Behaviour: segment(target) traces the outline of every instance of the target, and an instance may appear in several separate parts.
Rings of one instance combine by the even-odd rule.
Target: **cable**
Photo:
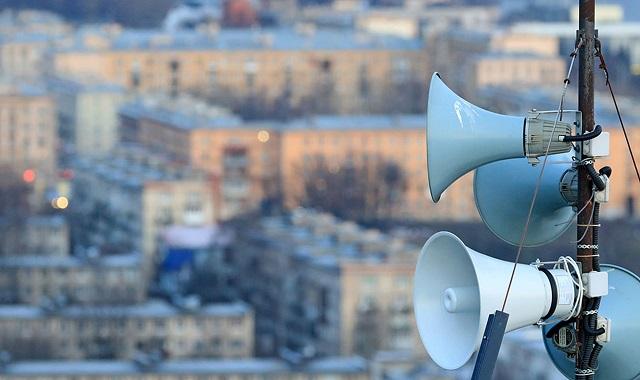
[[[581,38],[571,55],[571,59],[567,75],[565,79],[558,109],[548,143],[545,151],[544,158],[536,183],[524,228],[518,248],[516,257],[502,306],[501,311],[504,312],[515,274],[518,262],[522,252],[526,238],[531,218],[546,166],[548,159],[550,148],[553,138],[561,113],[568,86],[570,82],[570,77],[578,51],[583,44],[583,40]]]
[[[561,256],[556,264],[554,265],[554,269],[563,269],[570,274],[572,281],[578,290],[576,296],[571,312],[562,320],[567,321],[580,315],[582,309],[582,305],[584,293],[584,284],[580,272],[580,268],[576,261],[572,257],[566,256]]]
[[[593,131],[585,133],[580,135],[576,135],[562,136],[562,141],[565,142],[580,142],[587,141],[599,136],[602,132],[602,128],[600,125],[596,125]]]
[[[602,51],[600,42],[597,38],[595,47],[596,49],[596,55],[600,60],[600,65],[599,67],[603,70],[606,82],[606,85],[608,88],[613,101],[620,124],[623,132],[628,150],[630,154],[637,178],[640,183],[640,172],[637,165],[626,129],[622,118],[612,86],[610,82],[609,74],[604,55]]]

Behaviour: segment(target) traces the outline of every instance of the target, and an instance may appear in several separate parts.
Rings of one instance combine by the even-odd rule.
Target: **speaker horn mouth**
[[[475,351],[477,337],[475,333],[480,327],[480,295],[477,278],[473,263],[463,242],[453,234],[444,231],[434,234],[425,244],[417,264],[414,282],[414,308],[419,334],[431,358],[441,367],[450,370],[459,368],[469,360]]]

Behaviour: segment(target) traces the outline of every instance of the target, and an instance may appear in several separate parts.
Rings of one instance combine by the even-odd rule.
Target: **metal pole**
[[[579,57],[578,107],[582,114],[582,133],[592,131],[595,125],[594,114],[594,90],[593,86],[594,68],[595,42],[595,0],[579,0],[579,23],[578,38],[583,40],[582,46],[579,50]],[[593,213],[593,202],[589,203],[592,196],[592,183],[585,167],[581,165],[578,169],[578,209],[584,209],[577,219],[578,224],[577,233],[578,242],[577,251],[577,260],[582,264],[582,272],[587,273],[593,271],[593,251],[590,247],[593,243],[593,229],[590,220]],[[585,335],[580,333],[582,322],[582,315],[579,315],[576,323],[578,356],[576,358],[576,368],[579,368],[581,349],[585,342]],[[576,379],[584,379],[584,377],[576,376]],[[586,304],[585,298],[582,305]]]

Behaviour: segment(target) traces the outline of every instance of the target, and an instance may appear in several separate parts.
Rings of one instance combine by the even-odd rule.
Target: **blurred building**
[[[396,85],[394,78],[407,78],[406,82],[422,83],[428,71],[428,60],[422,49],[422,43],[416,39],[404,39],[345,31],[317,29],[311,25],[298,27],[264,30],[221,30],[217,32],[183,32],[170,34],[157,31],[82,31],[77,33],[75,44],[55,52],[53,64],[58,73],[64,75],[87,75],[118,84],[135,91],[176,93],[184,91],[198,91],[214,98],[241,99],[251,97],[267,102],[284,101],[292,107],[314,110],[330,109],[339,112],[352,112],[363,109],[363,82],[370,97],[383,97]]]
[[[5,36],[10,35],[24,34],[34,33],[42,35],[57,36],[64,36],[71,31],[72,27],[60,16],[54,13],[35,9],[16,10],[10,9],[4,9],[0,14],[0,33]]]
[[[143,261],[145,278],[149,279],[153,272],[153,268],[157,261],[158,239],[163,229],[171,225],[203,226],[213,224],[215,205],[211,183],[206,176],[183,165],[172,165],[163,158],[139,147],[123,146],[112,152],[109,158],[97,158],[79,157],[75,163],[76,180],[74,184],[74,196],[71,209],[79,218],[78,229],[75,234],[77,244],[88,248],[95,247],[100,251],[105,253],[137,251],[143,253]]]
[[[71,26],[56,14],[37,10],[22,10],[18,11],[7,9],[0,12],[0,61],[0,76],[22,81],[32,82],[42,79],[44,74],[51,71],[50,58],[50,50],[71,32]]]
[[[17,252],[12,256],[0,257],[0,303],[39,305],[44,305],[50,302],[61,302],[65,304],[131,304],[143,301],[146,296],[146,287],[142,279],[140,256],[135,254],[80,258],[72,256],[43,256],[25,255]]]
[[[618,23],[606,23],[598,24],[599,38],[602,42],[603,51],[609,56],[617,52],[625,52],[628,56],[630,68],[629,68],[634,75],[640,75],[640,24],[636,22],[622,22]],[[513,24],[510,28],[514,33],[526,34],[540,36],[552,36],[558,38],[560,41],[561,50],[567,54],[571,52],[575,44],[575,34],[576,24],[572,22],[558,22],[552,23],[530,22]]]
[[[0,256],[37,256],[35,255],[62,257],[68,255],[70,251],[69,230],[68,224],[64,217],[60,216],[46,216],[32,216],[22,220],[18,220],[10,223],[8,220],[0,218]]]
[[[0,166],[12,170],[22,176],[25,171],[29,170],[28,182],[33,186],[35,196],[38,200],[43,194],[47,186],[53,183],[57,165],[56,160],[57,154],[56,150],[58,142],[57,137],[57,124],[55,114],[55,107],[52,97],[42,88],[33,86],[8,84],[0,86]]]
[[[477,57],[471,64],[471,74],[468,80],[472,91],[486,86],[520,87],[526,88],[533,86],[539,87],[548,86],[558,86],[566,75],[566,60],[558,56],[546,56],[517,53],[488,53]]]
[[[104,154],[113,148],[119,139],[118,132],[118,108],[125,99],[124,89],[116,85],[75,80],[55,79],[49,82],[49,87],[56,100],[59,128],[62,139],[66,142],[71,142],[75,152],[84,155],[97,155]]]
[[[286,125],[283,131],[281,160],[282,182],[285,204],[291,207],[299,206],[303,200],[304,182],[299,179],[307,179],[313,172],[314,161],[321,160],[328,165],[329,170],[336,171],[351,164],[374,165],[397,164],[406,182],[400,199],[393,207],[391,214],[395,218],[425,220],[473,220],[478,218],[475,208],[471,188],[471,176],[467,175],[454,184],[436,207],[429,198],[426,169],[426,117],[422,115],[363,115],[361,116],[319,116],[296,120]]]
[[[61,380],[81,379],[92,380],[133,379],[140,380],[168,380],[201,379],[215,380],[268,378],[274,380],[322,379],[349,380],[365,380],[370,378],[367,362],[359,357],[335,357],[312,360],[302,365],[294,365],[278,359],[185,359],[153,362],[146,364],[130,361],[39,361],[7,363],[0,368],[0,380],[28,380],[44,376],[48,379]]]
[[[137,352],[160,351],[165,358],[242,358],[251,357],[253,352],[253,311],[243,303],[213,304],[181,309],[162,301],[152,300],[145,303],[127,306],[75,306],[42,308],[37,306],[9,305],[0,306],[0,334],[2,338],[0,349],[7,352],[16,360],[26,359],[37,360],[55,359],[70,360],[95,359],[133,359]]]
[[[219,207],[215,211],[215,219],[227,219],[238,214],[257,208],[264,199],[276,196],[279,174],[279,134],[275,132],[273,123],[246,123],[236,116],[216,107],[211,107],[194,98],[181,98],[149,101],[127,104],[120,112],[123,138],[137,143],[177,163],[190,165],[212,176],[212,190]]]
[[[238,236],[230,253],[232,271],[228,276],[227,289],[230,298],[239,297],[252,304],[256,311],[256,350],[259,355],[281,355],[292,360],[303,361],[314,356],[348,355],[359,354],[369,356],[379,350],[421,350],[413,317],[411,276],[419,249],[391,236],[384,235],[375,230],[364,230],[352,223],[339,221],[329,215],[298,209],[288,218],[280,217],[266,218],[238,229]]]
[[[425,134],[426,119],[424,115],[386,115],[316,116],[284,122],[245,122],[234,116],[199,104],[196,99],[188,103],[178,98],[170,107],[167,102],[140,102],[128,104],[120,110],[122,135],[124,139],[138,143],[176,162],[193,166],[211,174],[214,178],[215,199],[220,203],[216,219],[226,220],[236,215],[257,209],[261,204],[272,199],[282,199],[288,208],[299,206],[304,198],[305,182],[313,173],[314,164],[321,160],[329,165],[329,169],[336,171],[351,164],[397,164],[406,180],[400,201],[395,204],[391,214],[398,218],[425,220],[477,220],[470,187],[471,176],[467,176],[452,186],[436,208],[427,197]]]
[[[49,55],[48,53],[52,46],[53,40],[51,36],[45,34],[25,33],[20,33],[13,35],[3,35],[0,39],[0,75],[6,78],[12,78],[17,80],[33,82],[43,77],[43,74],[49,70],[48,61]]]

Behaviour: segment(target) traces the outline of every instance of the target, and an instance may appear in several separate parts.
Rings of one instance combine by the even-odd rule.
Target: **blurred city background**
[[[434,70],[458,93],[479,106],[507,115],[556,108],[577,26],[578,0],[0,0],[0,379],[332,379],[468,379],[471,371],[441,371],[429,360],[417,336],[412,307],[413,268],[421,246],[431,234],[443,228],[460,235],[471,248],[513,262],[516,249],[498,240],[480,221],[472,196],[472,173],[458,180],[435,206],[428,196],[425,142],[427,82]],[[597,120],[611,135],[612,186],[610,200],[602,210],[601,253],[605,262],[619,264],[638,272],[640,193],[610,99],[602,92],[597,94]],[[635,150],[640,147],[640,2],[599,0],[596,24]],[[540,333],[534,328],[506,336],[495,379],[559,379],[540,342]],[[545,249],[525,249],[523,262],[575,253],[574,228]],[[576,108],[575,88],[570,86],[565,109]],[[595,80],[599,92],[606,89],[599,71]]]

